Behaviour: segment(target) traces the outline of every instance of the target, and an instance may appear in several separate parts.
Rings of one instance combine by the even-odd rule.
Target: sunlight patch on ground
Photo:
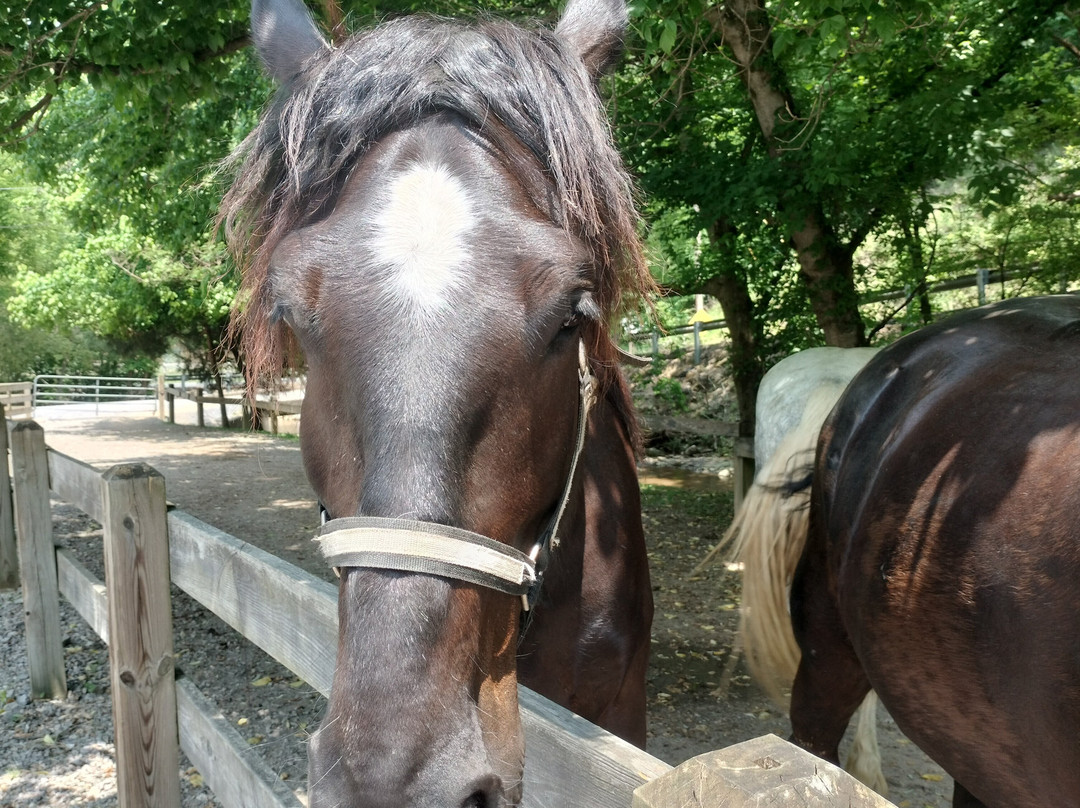
[[[102,773],[111,774],[115,772],[112,745],[92,743],[79,750],[70,752],[67,764],[62,767],[54,766],[48,770],[25,771],[14,767],[7,768],[0,777],[0,803],[7,805],[7,798],[14,800],[11,804],[35,804],[35,800],[49,794],[63,793],[68,800],[64,804],[70,806],[102,804],[103,800],[116,799],[117,793],[115,777],[101,777]],[[48,785],[43,782],[47,777]]]
[[[295,500],[279,499],[272,501],[268,506],[257,508],[261,511],[271,510],[279,508],[302,509],[308,509],[312,508],[314,504],[313,500],[309,499]]]

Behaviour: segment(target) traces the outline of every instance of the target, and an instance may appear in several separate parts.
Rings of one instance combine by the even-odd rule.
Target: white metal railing
[[[157,398],[157,381],[152,378],[83,376],[39,375],[33,379],[33,408],[58,404],[89,403],[98,404],[110,402],[131,401]]]

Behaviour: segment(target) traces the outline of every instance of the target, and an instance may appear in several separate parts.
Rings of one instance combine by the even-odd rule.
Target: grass
[[[646,484],[641,486],[643,510],[652,512],[661,511],[673,511],[680,514],[687,519],[705,519],[721,524],[727,524],[731,519],[733,511],[733,494],[728,491],[715,492],[687,489],[670,486],[650,485]]]

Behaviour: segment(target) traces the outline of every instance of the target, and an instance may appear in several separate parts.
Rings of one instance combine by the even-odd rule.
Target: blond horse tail
[[[743,580],[740,631],[744,652],[752,675],[767,694],[778,704],[787,709],[789,690],[799,663],[800,653],[793,634],[787,600],[787,594],[807,538],[809,514],[809,488],[793,492],[789,491],[788,478],[812,460],[821,426],[839,395],[831,386],[817,389],[809,398],[800,423],[785,436],[771,456],[758,471],[739,512],[723,540],[731,543],[730,556],[742,566]]]
[[[788,710],[791,685],[795,677],[801,654],[794,637],[788,605],[788,593],[808,535],[810,487],[790,493],[789,478],[813,457],[820,429],[844,388],[827,385],[811,393],[799,425],[785,436],[770,459],[760,468],[739,512],[720,544],[731,544],[730,556],[743,566],[743,581],[740,632],[744,652],[752,676],[773,701]],[[881,765],[876,726],[876,694],[871,690],[862,705],[848,766],[852,774],[883,795],[887,788]]]

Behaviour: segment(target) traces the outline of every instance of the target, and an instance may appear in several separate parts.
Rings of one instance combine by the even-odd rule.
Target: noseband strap
[[[442,576],[483,586],[513,595],[525,595],[536,580],[534,561],[514,548],[484,536],[454,527],[419,521],[370,517],[350,517],[331,520],[319,530],[319,540],[324,557],[334,567],[368,567]]]
[[[536,602],[550,555],[559,543],[558,530],[572,491],[587,432],[588,415],[596,399],[596,379],[590,370],[583,342],[579,342],[579,402],[576,440],[570,468],[559,502],[549,523],[527,555],[508,545],[488,537],[458,528],[430,522],[362,516],[326,520],[315,537],[327,562],[337,570],[343,567],[364,567],[435,575],[482,586],[522,597],[523,612],[530,613]]]

